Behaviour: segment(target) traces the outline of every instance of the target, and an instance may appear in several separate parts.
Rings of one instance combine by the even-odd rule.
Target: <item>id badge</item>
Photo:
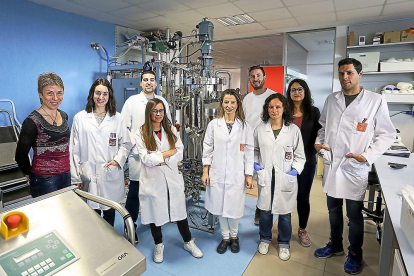
[[[361,122],[358,122],[356,130],[361,132],[365,132],[367,128],[368,123],[367,125],[366,120],[368,119],[364,118],[365,119]]]
[[[110,135],[109,142],[109,146],[111,147],[115,147],[116,145],[116,139],[117,141],[116,137],[116,133],[111,133]]]
[[[293,151],[291,146],[287,146],[286,148],[285,146],[285,158],[284,156],[285,162],[289,162],[293,161]]]
[[[243,152],[244,152],[245,144],[240,144],[240,151]]]

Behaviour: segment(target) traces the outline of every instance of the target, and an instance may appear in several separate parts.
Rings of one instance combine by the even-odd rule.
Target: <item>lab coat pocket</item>
[[[281,179],[281,191],[284,192],[290,192],[294,191],[295,187],[296,185],[297,187],[297,176],[293,176],[285,173],[283,173]]]
[[[80,162],[80,177],[83,183],[84,182],[90,182],[93,174],[92,172],[91,163],[88,161],[84,162]]]
[[[350,181],[356,184],[358,184],[354,182],[357,182],[366,181],[368,177],[368,167],[366,162],[360,162],[353,158],[346,158],[342,164],[341,167],[344,172],[344,173]]]
[[[143,196],[147,197],[156,196],[156,186],[159,184],[156,179],[140,179],[139,184],[140,182],[139,192],[139,196]]]
[[[123,181],[123,170],[122,170],[117,166],[113,166],[111,165],[103,169],[103,177],[104,181],[124,182]]]

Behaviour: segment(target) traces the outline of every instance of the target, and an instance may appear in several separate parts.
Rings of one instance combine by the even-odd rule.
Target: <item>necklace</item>
[[[52,115],[50,115],[41,105],[41,109],[51,118],[53,122],[53,126],[57,126],[57,121],[56,123],[57,115],[57,110],[56,112],[55,119],[53,119]]]

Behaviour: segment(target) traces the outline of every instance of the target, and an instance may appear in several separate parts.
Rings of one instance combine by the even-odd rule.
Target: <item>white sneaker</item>
[[[164,247],[163,243],[160,243],[155,245],[154,250],[153,259],[155,263],[159,263],[163,262],[163,255]]]
[[[266,255],[268,253],[269,249],[269,245],[270,245],[269,243],[261,242],[260,243],[258,247],[258,252],[263,255]]]
[[[192,254],[192,256],[196,258],[200,258],[203,257],[203,254],[200,249],[199,249],[195,243],[195,239],[193,239],[188,242],[184,242],[184,249]]]
[[[285,248],[281,247],[280,249],[279,247],[279,258],[284,261],[286,261],[290,259],[290,252],[289,248]]]

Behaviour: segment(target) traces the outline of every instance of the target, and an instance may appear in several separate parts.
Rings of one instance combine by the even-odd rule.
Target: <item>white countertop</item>
[[[394,230],[407,271],[408,275],[414,275],[414,249],[412,249],[400,225],[401,209],[402,202],[400,192],[404,186],[408,185],[414,187],[414,155],[413,152],[409,158],[398,157],[382,155],[375,163],[376,170],[379,178],[384,198]],[[392,169],[388,164],[388,162],[407,164],[407,167],[400,169]]]

